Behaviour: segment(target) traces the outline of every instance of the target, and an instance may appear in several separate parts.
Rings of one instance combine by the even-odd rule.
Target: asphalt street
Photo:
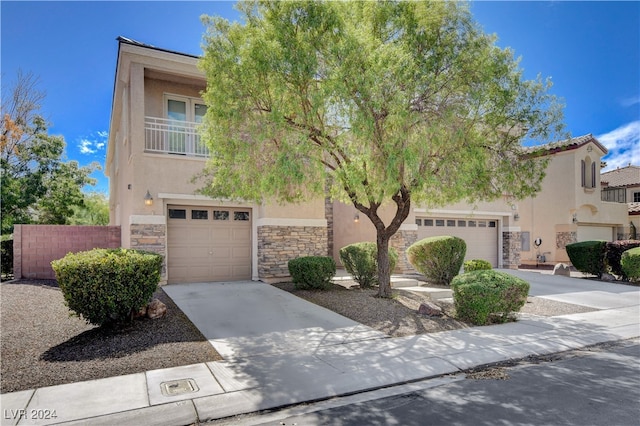
[[[255,417],[235,418],[235,424],[295,426],[318,425],[565,425],[640,425],[640,338],[534,359],[529,359],[510,365],[498,365],[470,372],[426,389],[376,399],[380,391],[369,393],[372,399],[349,403],[349,397]],[[304,413],[289,416],[293,412]]]

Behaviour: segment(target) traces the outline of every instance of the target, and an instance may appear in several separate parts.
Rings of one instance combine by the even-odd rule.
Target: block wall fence
[[[41,279],[56,279],[50,261],[62,258],[69,253],[90,250],[94,248],[117,248],[121,246],[121,231],[119,226],[81,226],[59,225],[15,225],[13,234],[14,240],[14,278]]]

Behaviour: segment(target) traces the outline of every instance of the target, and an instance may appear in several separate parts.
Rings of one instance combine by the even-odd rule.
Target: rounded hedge
[[[640,280],[640,247],[636,247],[638,248],[633,248],[626,251],[622,254],[620,263],[625,276],[632,281]]]
[[[377,244],[373,242],[359,242],[342,247],[339,251],[340,260],[346,270],[360,286],[362,288],[369,288],[378,284]],[[392,246],[389,250],[389,267],[390,271],[394,270],[398,260],[398,253]]]
[[[574,243],[566,245],[566,250],[570,260],[573,265],[577,270],[587,274],[591,274],[600,277],[605,271],[605,256],[606,242],[595,240]]]
[[[528,282],[507,273],[493,270],[480,270],[462,274],[454,278],[451,284],[457,318],[478,325],[506,322],[512,319],[512,313],[519,311],[526,302],[530,286]]]
[[[67,254],[64,258],[52,261],[52,266],[68,307],[77,315],[82,317],[89,323],[99,325],[130,320],[133,313],[148,303],[158,286],[160,280],[163,257],[157,253],[128,249],[96,249],[89,251]]]
[[[336,270],[336,265],[333,258],[324,256],[307,256],[289,260],[288,265],[288,269],[296,288],[301,289],[327,289],[331,283],[331,279],[335,276]]]
[[[482,259],[475,259],[469,260],[463,263],[464,272],[470,272],[478,270],[489,270],[493,269],[490,262]]]
[[[449,285],[454,277],[459,273],[463,263],[466,252],[466,244],[464,240],[460,238],[451,236],[437,236],[428,238],[418,241],[410,246],[407,250],[407,256],[410,263],[431,282],[439,284]]]

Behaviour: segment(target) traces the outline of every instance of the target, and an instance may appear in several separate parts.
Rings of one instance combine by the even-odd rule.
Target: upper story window
[[[633,202],[640,202],[640,192],[634,192],[633,195]]]
[[[581,186],[584,188],[596,188],[596,164],[588,155],[585,159],[581,160]]]

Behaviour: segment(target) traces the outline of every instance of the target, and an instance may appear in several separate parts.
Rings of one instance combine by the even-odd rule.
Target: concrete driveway
[[[530,283],[530,295],[557,301],[591,307],[597,309],[609,309],[636,306],[640,303],[640,287],[600,281],[593,279],[559,276],[555,276],[548,273],[542,273],[518,270],[503,270],[523,279]]]
[[[189,318],[225,359],[243,358],[259,355],[303,350],[310,351],[325,346],[374,339],[385,338],[386,335],[326,309],[306,301],[276,287],[260,282],[245,281],[245,282],[200,283],[167,285],[162,288]]]

